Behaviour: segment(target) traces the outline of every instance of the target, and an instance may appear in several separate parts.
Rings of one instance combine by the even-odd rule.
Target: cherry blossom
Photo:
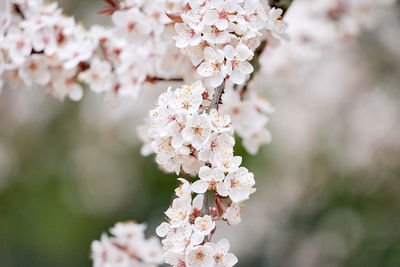
[[[111,266],[121,267],[126,266],[153,266],[156,264],[161,264],[164,260],[160,242],[156,238],[145,239],[144,232],[146,226],[142,224],[138,224],[134,222],[128,222],[124,223],[118,223],[109,231],[114,235],[109,237],[105,234],[102,235],[100,241],[94,241],[91,247],[92,253],[93,263],[94,267]]]
[[[217,244],[209,242],[205,244],[208,245],[214,248],[215,252],[216,252],[214,256],[215,262],[215,267],[230,267],[235,265],[238,261],[237,257],[233,254],[229,252],[230,246],[229,241],[226,239],[222,239],[215,243]]]
[[[175,27],[177,34],[174,38],[178,48],[182,49],[184,53],[188,54],[193,64],[202,77],[206,77],[209,84],[213,87],[219,86],[225,78],[236,84],[243,84],[248,74],[251,74],[254,70],[249,62],[256,48],[261,44],[261,40],[265,40],[270,36],[277,39],[285,37],[286,24],[281,21],[283,11],[280,9],[272,8],[264,1],[255,0],[251,1],[243,1],[236,0],[232,1],[187,1],[187,7],[176,22]],[[203,40],[205,43],[200,45]]]
[[[193,229],[198,233],[205,236],[205,235],[209,235],[214,228],[215,228],[215,224],[213,221],[211,216],[207,215],[203,217],[198,217],[195,219]]]
[[[94,266],[152,266],[165,263],[178,267],[207,266],[233,266],[239,261],[230,251],[229,243],[225,238],[214,244],[212,239],[219,223],[238,224],[241,220],[240,213],[243,203],[255,190],[254,175],[242,166],[242,158],[234,154],[235,134],[242,138],[243,145],[251,153],[256,153],[260,146],[271,141],[271,136],[266,127],[269,115],[273,110],[269,103],[248,87],[249,79],[253,77],[255,67],[250,63],[259,56],[257,49],[261,44],[286,38],[286,23],[281,20],[283,11],[269,6],[267,1],[175,0],[139,1],[135,0],[107,1],[108,5],[99,12],[110,15],[111,27],[96,25],[87,30],[71,17],[65,16],[55,2],[47,4],[39,0],[6,0],[0,7],[0,89],[4,79],[7,85],[14,81],[29,87],[37,85],[63,102],[65,97],[78,102],[83,96],[83,87],[103,95],[106,101],[117,103],[120,97],[139,98],[143,85],[172,80],[186,83],[177,88],[170,87],[160,95],[155,108],[150,111],[144,125],[137,130],[144,143],[141,151],[143,155],[155,154],[155,160],[162,170],[179,174],[179,184],[175,191],[175,198],[165,212],[166,219],[156,229],[157,235],[162,238],[161,245],[157,238],[145,239],[144,233],[146,226],[132,222],[118,223],[110,230],[111,236],[103,234],[100,240],[92,242],[92,254]]]
[[[201,76],[205,77],[209,77],[208,81],[212,87],[216,87],[220,85],[223,81],[226,75],[226,67],[224,63],[224,54],[222,50],[218,49],[216,50],[210,47],[206,47],[204,50],[204,60],[198,68],[198,72]]]
[[[197,181],[193,183],[191,189],[192,187],[193,192],[198,193],[204,193],[208,190],[216,190],[217,193],[221,196],[227,196],[228,194],[228,189],[224,183],[223,182],[225,176],[223,171],[217,168],[213,169],[207,166],[204,166],[200,168],[199,173],[200,180]]]
[[[185,141],[190,142],[195,149],[201,150],[204,146],[207,141],[210,137],[211,133],[211,120],[208,115],[204,113],[199,115],[198,113],[194,113],[194,114],[188,117],[187,119],[185,128],[182,131],[182,135]]]
[[[103,61],[98,58],[93,58],[90,64],[90,68],[85,71],[81,72],[78,77],[79,80],[84,82],[90,85],[90,89],[97,93],[107,91],[112,89],[113,84],[111,78],[111,65],[107,61]]]
[[[227,208],[225,213],[224,214],[224,219],[226,219],[228,224],[231,225],[236,225],[240,223],[241,222],[241,218],[240,213],[242,208],[242,204],[239,204],[242,202],[235,202],[237,203],[233,203]]]
[[[254,175],[248,171],[245,167],[241,167],[234,172],[229,173],[226,177],[225,182],[226,185],[229,189],[229,196],[233,202],[237,202],[242,201],[248,199],[249,195],[255,192],[253,185],[255,184]]]
[[[211,246],[207,245],[202,245],[204,246],[197,246],[190,250],[186,256],[185,260],[187,264],[188,267],[204,267],[213,266],[214,264],[214,259],[215,251]]]
[[[246,75],[247,75],[253,72],[253,66],[247,61],[253,57],[253,53],[245,44],[240,44],[235,48],[229,45],[225,46],[224,51],[225,56],[228,61],[227,66],[227,74],[230,75],[232,82],[239,85],[244,83]]]

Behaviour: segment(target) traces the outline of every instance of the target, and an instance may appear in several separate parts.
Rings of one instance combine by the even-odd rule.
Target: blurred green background
[[[304,267],[363,266],[400,267],[400,57],[398,49],[390,49],[393,43],[400,43],[398,8],[373,31],[365,31],[355,42],[335,51],[328,50],[323,62],[314,62],[308,71],[313,74],[305,81],[273,86],[259,77],[258,89],[271,100],[277,111],[271,118],[270,127],[274,139],[271,145],[263,147],[257,156],[248,156],[237,138],[236,153],[244,158],[243,165],[256,174],[257,191],[246,205],[241,226],[223,228],[217,237],[228,237],[239,260],[238,266]],[[37,91],[13,90],[5,88],[0,98],[0,266],[90,266],[89,252],[91,243],[118,221],[134,220],[148,223],[147,235],[154,235],[154,229],[164,218],[163,213],[168,207],[177,184],[175,175],[164,173],[158,169],[152,156],[142,157],[135,129],[153,103],[158,91],[144,93],[144,105],[129,100],[116,110],[105,105],[100,97],[88,93],[82,103],[60,102]],[[61,5],[66,11],[87,23],[108,21],[96,18],[95,11],[102,5],[98,0],[85,1],[63,1]],[[305,75],[300,71],[292,76]]]

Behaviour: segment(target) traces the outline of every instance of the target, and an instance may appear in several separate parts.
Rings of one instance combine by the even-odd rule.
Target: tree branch
[[[259,47],[255,50],[253,59],[250,62],[254,69],[255,70],[251,73],[249,78],[243,87],[240,93],[241,98],[243,99],[244,94],[247,92],[249,83],[253,79],[255,74],[261,69],[261,65],[259,59],[267,44],[266,40],[262,41]],[[293,0],[269,0],[270,7],[281,8],[283,11],[282,17],[283,17],[292,3]]]
[[[214,93],[210,107],[210,111],[212,109],[218,109],[218,105],[221,104],[221,98],[225,88],[225,79],[222,84],[216,88],[215,87]]]
[[[254,53],[254,56],[250,63],[253,66],[254,70],[250,75],[250,77],[247,82],[244,86],[241,92],[241,97],[246,92],[248,87],[248,83],[252,80],[254,76],[260,69],[259,58],[264,50],[268,42],[263,41]],[[215,87],[214,93],[211,104],[209,110],[214,109],[218,109],[219,104],[221,104],[221,98],[225,88],[225,79],[222,84],[216,88]],[[286,12],[291,4],[293,0],[269,0],[271,7],[281,8],[283,11],[283,16]],[[205,194],[204,193],[202,212],[204,216],[210,214],[209,201],[209,193],[207,190]]]

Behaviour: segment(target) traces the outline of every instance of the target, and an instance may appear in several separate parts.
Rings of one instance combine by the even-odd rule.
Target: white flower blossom
[[[94,267],[104,267],[109,266],[118,267],[135,266],[150,267],[164,262],[163,252],[159,241],[155,238],[145,239],[144,232],[146,227],[141,224],[137,224],[133,222],[129,222],[125,223],[118,223],[109,231],[114,235],[109,237],[105,234],[103,234],[100,241],[94,241],[91,246],[93,262]]]
[[[215,267],[230,267],[235,265],[238,261],[237,257],[233,254],[229,252],[230,246],[229,241],[226,239],[222,239],[215,243],[217,244],[209,242],[205,244],[208,245],[214,248],[215,252],[216,252],[214,256],[215,262]]]
[[[194,222],[193,229],[198,233],[204,236],[207,235],[209,235],[211,232],[215,227],[215,222],[213,222],[212,217],[208,215],[207,215],[203,217],[197,217]]]
[[[229,196],[233,202],[237,202],[242,201],[248,199],[249,195],[255,192],[254,185],[255,184],[254,175],[248,171],[245,167],[241,167],[233,172],[231,172],[226,176],[225,181],[226,186],[229,188]]]
[[[195,114],[189,116],[186,122],[186,127],[182,131],[182,135],[185,141],[190,142],[195,149],[201,150],[204,146],[207,141],[210,137],[211,133],[211,120],[208,114],[204,113],[200,115],[197,113],[193,113]]]
[[[220,85],[223,81],[226,75],[226,67],[224,63],[224,54],[222,50],[209,47],[204,48],[204,61],[198,68],[198,73],[204,77],[208,77],[208,80],[211,86],[216,87]]]
[[[204,193],[208,190],[214,190],[221,196],[227,196],[228,194],[228,189],[224,183],[223,181],[225,177],[224,172],[218,168],[212,169],[208,166],[204,166],[200,168],[199,173],[200,180],[197,181],[193,183],[191,187],[193,192],[198,193]]]
[[[231,206],[227,208],[226,212],[224,214],[224,219],[226,219],[229,225],[236,225],[240,223],[241,221],[241,213],[242,206],[241,202],[235,202],[237,203],[232,203],[232,205]]]
[[[186,256],[185,260],[188,267],[206,267],[213,266],[214,264],[214,259],[215,251],[211,246],[207,245],[202,245],[204,246],[197,246],[191,249]]]
[[[110,79],[111,75],[111,65],[107,61],[103,61],[98,58],[95,58],[91,61],[90,68],[85,71],[80,73],[78,77],[80,80],[88,84],[89,84],[91,90],[97,93],[106,91],[111,90],[112,86],[112,80]]]

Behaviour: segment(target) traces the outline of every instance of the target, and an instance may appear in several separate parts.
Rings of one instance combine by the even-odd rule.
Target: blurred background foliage
[[[272,85],[261,80],[258,87],[278,109],[271,119],[270,128],[275,140],[272,144],[262,148],[257,156],[248,155],[237,139],[236,153],[243,156],[243,164],[255,173],[258,191],[246,205],[242,224],[232,229],[222,226],[218,237],[229,236],[233,250],[239,257],[239,266],[303,267],[364,266],[400,266],[400,65],[399,55],[390,50],[384,40],[400,44],[399,13],[396,9],[377,32],[366,32],[344,51],[329,52],[324,61],[314,64],[323,78],[327,72],[331,80],[322,81],[311,75],[309,80],[315,79],[316,86],[308,82],[295,86]],[[153,235],[155,227],[163,220],[163,215],[173,196],[173,190],[177,184],[175,175],[162,173],[157,167],[152,156],[142,157],[135,129],[154,102],[158,92],[144,91],[144,104],[128,101],[116,110],[106,106],[99,97],[89,94],[82,103],[61,102],[45,96],[40,91],[10,90],[4,89],[0,99],[0,266],[90,266],[89,252],[90,244],[117,221],[137,220],[148,224],[147,235]],[[101,5],[99,0],[85,1],[62,1],[60,5],[86,23],[106,21],[96,17],[95,12]],[[338,58],[351,58],[349,62],[335,64]],[[346,80],[356,81],[336,84]],[[343,70],[343,63],[349,68]]]

